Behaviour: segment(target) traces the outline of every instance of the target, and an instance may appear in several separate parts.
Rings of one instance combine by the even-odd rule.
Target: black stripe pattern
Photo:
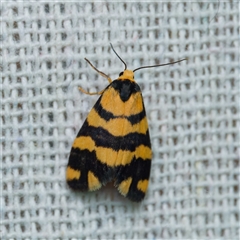
[[[95,150],[91,151],[87,149],[81,150],[77,148],[72,148],[70,155],[68,164],[72,169],[79,170],[81,174],[79,179],[74,179],[67,181],[70,187],[77,190],[88,190],[88,172],[91,171],[98,179],[102,185],[114,180],[116,186],[120,186],[121,182],[131,177],[132,181],[126,197],[133,201],[141,201],[145,195],[145,193],[137,189],[138,180],[148,180],[150,172],[151,159],[145,159],[133,157],[132,161],[127,165],[122,165],[115,167],[108,166],[107,164],[101,162],[97,159]],[[96,127],[89,125],[87,118],[77,136],[77,137],[84,136],[89,136],[95,143],[95,147],[103,147],[110,148],[116,151],[123,150],[134,152],[138,146],[143,145],[151,148],[149,133],[143,134],[137,132],[118,137],[114,136],[105,129],[101,127]],[[100,117],[108,121],[119,117],[104,109],[101,103],[102,95],[103,97],[105,91],[112,87],[119,93],[121,100],[127,104],[127,100],[135,93],[140,92],[140,88],[135,82],[128,80],[115,80],[107,87],[101,96],[93,107]],[[146,115],[143,101],[142,100],[143,109],[140,113],[126,117],[122,116],[128,120],[132,125],[140,122]]]
[[[101,104],[101,96],[96,103],[93,108],[98,112],[101,117],[102,118],[107,121],[110,121],[108,120],[119,118],[119,116],[116,116],[110,112],[104,109]],[[144,108],[140,113],[131,115],[127,117],[124,117],[133,125],[141,121],[146,115]]]
[[[100,127],[97,127],[89,126],[87,121],[85,121],[82,128],[79,132],[77,136],[77,137],[84,136],[90,136],[94,141],[96,146],[99,147],[104,147],[111,148],[116,151],[120,150],[124,150],[135,151],[136,147],[140,145],[149,146],[150,148],[150,142],[148,130],[146,134],[135,133],[131,133],[124,136],[114,136],[111,134],[106,130]]]

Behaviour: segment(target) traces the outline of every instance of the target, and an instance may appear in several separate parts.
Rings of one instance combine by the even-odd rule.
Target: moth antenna
[[[117,56],[122,62],[125,66],[125,70],[124,68],[125,71],[127,69],[127,65],[123,60],[117,53],[114,49],[111,43],[110,44],[110,45],[112,49]]]
[[[151,68],[156,67],[169,65],[181,62],[182,61],[187,60],[187,57],[186,59],[182,59],[177,61],[164,64],[161,64],[149,66],[144,66],[137,68],[134,70],[132,71],[134,72],[144,68]]]

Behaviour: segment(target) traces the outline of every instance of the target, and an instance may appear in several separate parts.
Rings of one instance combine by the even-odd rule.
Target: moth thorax
[[[125,70],[124,70],[122,75],[118,77],[120,78],[118,79],[127,79],[131,81],[134,81],[134,74],[132,70],[127,70],[129,69]]]

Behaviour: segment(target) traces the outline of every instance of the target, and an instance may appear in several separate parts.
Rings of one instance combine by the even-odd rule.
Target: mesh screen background
[[[71,2],[67,3],[47,2],[9,2],[2,3],[1,9],[2,51],[1,115],[2,145],[1,178],[1,228],[2,239],[190,239],[238,239],[239,235],[239,57],[239,3],[234,1],[192,2],[121,2],[117,3],[105,2]],[[84,120],[98,97],[84,94],[78,90],[78,85],[90,92],[100,91],[108,85],[107,80],[100,76],[84,61],[84,57],[88,58],[95,66],[115,79],[123,69],[123,65],[110,48],[110,41],[118,53],[127,63],[130,70],[144,65],[164,63],[184,58],[189,60],[174,65],[141,70],[135,73],[135,79],[142,89],[150,130],[153,153],[150,183],[146,197],[140,204],[131,202],[120,195],[115,188],[109,185],[96,192],[84,193],[76,193],[68,188],[65,181],[65,171],[72,143]]]

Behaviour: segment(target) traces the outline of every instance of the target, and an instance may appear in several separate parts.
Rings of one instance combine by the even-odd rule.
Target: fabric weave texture
[[[1,150],[1,239],[239,239],[240,230],[239,215],[239,164],[240,149],[239,144],[239,86],[239,1],[180,2],[166,1],[153,2],[147,1],[132,2],[128,1],[115,2],[103,1],[79,2],[8,1],[1,4]],[[146,197],[141,203],[133,203],[121,196],[114,187],[110,184],[95,192],[78,193],[68,189],[65,178],[65,172],[72,143],[88,113],[99,96],[89,96],[79,91],[78,86],[90,92],[97,92],[102,90],[108,85],[108,81],[94,71],[84,60],[85,56],[101,71],[116,79],[124,67],[110,48],[110,42],[131,70],[141,66],[172,62],[184,58],[188,60],[174,65],[138,70],[135,75],[136,81],[141,87],[148,119],[153,153],[150,182]]]

